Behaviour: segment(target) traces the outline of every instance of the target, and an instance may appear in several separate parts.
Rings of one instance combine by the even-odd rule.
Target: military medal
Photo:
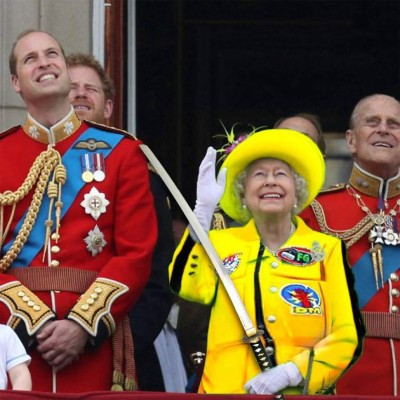
[[[95,153],[93,156],[94,174],[93,172],[94,180],[98,182],[102,182],[105,178],[104,165],[104,159],[103,154],[99,153]]]
[[[84,182],[89,183],[93,181],[94,177],[92,171],[92,166],[91,166],[89,154],[85,153],[85,154],[81,156],[81,161],[82,173],[81,177]]]
[[[84,200],[79,204],[85,209],[85,213],[91,215],[96,221],[101,214],[106,212],[106,208],[110,203],[105,197],[105,193],[100,193],[94,186],[89,193],[84,195]]]
[[[102,252],[104,247],[107,243],[105,239],[104,240],[104,235],[100,230],[98,226],[96,225],[94,229],[90,231],[89,230],[88,236],[83,240],[87,244],[86,248],[91,254],[94,258],[97,254]]]

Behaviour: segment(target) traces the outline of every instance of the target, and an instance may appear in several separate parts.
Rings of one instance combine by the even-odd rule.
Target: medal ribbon
[[[82,151],[87,151],[87,149],[79,149],[73,148],[78,141],[86,141],[95,137],[97,141],[106,141],[110,146],[110,148],[104,149],[96,149],[96,151],[102,154],[104,159],[108,157],[120,141],[123,139],[124,135],[113,132],[111,135],[108,131],[104,131],[91,127],[82,133],[62,157],[62,161],[67,171],[67,179],[63,189],[62,199],[64,204],[62,210],[61,218],[63,218],[75,200],[79,192],[86,183],[81,180],[81,157]],[[49,202],[49,198],[44,196],[37,218],[36,222],[32,229],[29,239],[25,244],[18,256],[12,264],[12,267],[27,267],[42,249],[46,231],[45,222],[48,216]],[[26,215],[25,213],[15,227],[13,237],[15,238],[22,225]],[[4,254],[12,246],[13,239],[3,247]]]

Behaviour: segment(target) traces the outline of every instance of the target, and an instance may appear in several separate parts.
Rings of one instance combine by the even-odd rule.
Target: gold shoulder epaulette
[[[95,127],[111,132],[123,134],[132,138],[137,139],[135,135],[134,134],[124,130],[106,125],[102,124],[93,121],[87,120],[83,120],[89,125]]]
[[[13,127],[12,127],[5,131],[0,133],[0,139],[1,139],[17,131],[20,127],[20,125],[18,125]]]
[[[341,190],[344,190],[346,186],[346,183],[336,183],[338,184],[334,184],[322,189],[319,193],[320,194],[339,191]]]

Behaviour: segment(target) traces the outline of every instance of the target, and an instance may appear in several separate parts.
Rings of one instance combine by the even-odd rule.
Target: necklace
[[[296,229],[296,226],[295,226],[292,221],[289,234],[287,238],[284,243],[286,243],[294,233]],[[275,251],[271,250],[265,243],[263,240],[262,242],[266,250],[270,253],[275,257],[276,257],[276,253],[280,250],[279,249]]]
[[[379,213],[373,214],[369,208],[367,207],[362,198],[350,185],[346,185],[346,188],[349,194],[354,197],[358,206],[368,215],[374,225],[370,230],[368,238],[371,244],[369,252],[371,256],[377,290],[384,285],[383,263],[382,250],[382,244],[389,245],[396,245],[400,244],[400,240],[399,236],[396,216],[400,209],[400,200],[397,201],[394,207],[385,214],[383,207],[379,207]]]
[[[367,207],[362,198],[350,185],[346,185],[346,188],[349,194],[355,199],[357,204],[363,212],[364,212],[368,215],[374,225],[369,234],[369,240],[371,243],[378,244],[395,245],[400,244],[400,242],[396,218],[394,218],[400,210],[400,200],[397,201],[394,207],[385,214],[384,210],[380,208],[378,214],[373,214],[369,208]]]

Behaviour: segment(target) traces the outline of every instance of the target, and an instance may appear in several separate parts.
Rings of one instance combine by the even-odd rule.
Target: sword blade
[[[181,193],[164,168],[157,158],[147,145],[141,144],[140,147],[145,155],[152,164],[179,205],[205,250],[227,292],[247,336],[252,338],[257,334],[257,330],[254,325],[232,280],[224,267],[220,258],[206,233],[192,210]]]
[[[261,332],[256,329],[251,319],[229,274],[224,267],[220,258],[206,233],[192,210],[167,172],[154,154],[146,144],[140,144],[141,149],[147,158],[151,163],[179,205],[201,243],[214,267],[226,290],[246,334],[242,341],[250,344],[253,353],[261,370],[265,371],[274,366],[260,338]],[[274,395],[275,400],[285,400],[284,394],[279,393]]]

